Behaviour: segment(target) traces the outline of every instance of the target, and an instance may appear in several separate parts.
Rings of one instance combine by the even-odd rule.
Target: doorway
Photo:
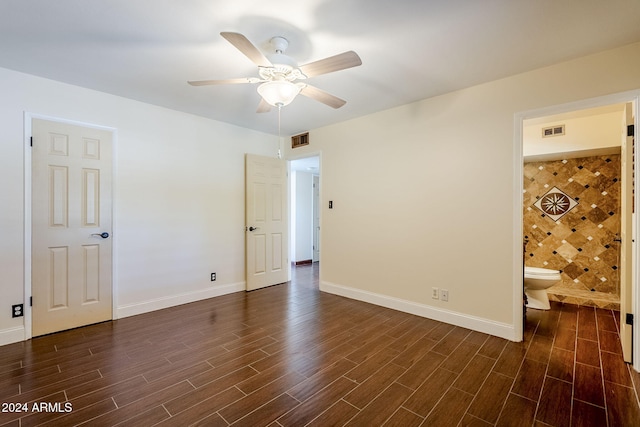
[[[522,252],[522,240],[528,241],[523,264],[562,271],[563,282],[548,292],[552,300],[604,308],[620,308],[620,334],[626,362],[637,360],[638,352],[632,350],[632,342],[637,346],[638,330],[633,331],[627,314],[635,313],[638,301],[632,298],[638,282],[638,272],[634,262],[635,240],[634,236],[638,219],[634,213],[637,202],[632,193],[638,166],[633,160],[633,136],[627,138],[627,130],[634,131],[633,125],[637,120],[638,93],[626,93],[516,115],[516,128],[519,134],[520,147],[518,173],[514,178],[520,182],[520,213],[522,237],[517,241]],[[574,212],[567,210],[565,218],[537,213],[536,201],[553,191],[561,191],[577,203],[573,204]],[[598,134],[608,119],[609,123],[609,135]]]
[[[290,206],[291,216],[290,227],[291,245],[291,261],[292,267],[300,265],[314,264],[319,262],[321,249],[320,230],[320,156],[315,154],[314,156],[291,160],[289,162]]]

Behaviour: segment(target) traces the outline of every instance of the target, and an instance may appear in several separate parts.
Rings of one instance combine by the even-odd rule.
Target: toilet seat
[[[539,277],[543,278],[545,277],[556,276],[560,274],[560,271],[537,267],[531,267],[525,266],[524,271],[525,276],[534,277]]]

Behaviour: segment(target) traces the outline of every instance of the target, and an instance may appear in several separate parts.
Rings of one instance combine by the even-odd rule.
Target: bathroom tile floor
[[[246,293],[240,292],[154,312],[44,336],[0,347],[0,404],[0,426],[185,426],[383,426],[640,426],[640,411],[632,380],[640,377],[621,360],[616,312],[553,302],[551,311],[527,310],[525,342],[517,343],[447,324],[318,291],[318,264],[296,268],[291,282]]]

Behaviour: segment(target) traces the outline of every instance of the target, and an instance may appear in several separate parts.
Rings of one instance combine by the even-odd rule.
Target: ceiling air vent
[[[292,148],[297,148],[302,146],[309,145],[309,132],[297,135],[291,137],[292,143]]]
[[[565,125],[556,125],[558,126],[547,127],[542,129],[542,137],[547,137],[560,136],[565,134]]]

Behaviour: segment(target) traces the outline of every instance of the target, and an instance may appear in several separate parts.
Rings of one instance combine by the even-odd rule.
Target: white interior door
[[[319,205],[319,176],[315,175],[313,177],[313,197],[312,201],[313,205],[313,262],[318,262],[320,254],[320,221],[319,216],[320,212]]]
[[[36,336],[112,319],[112,279],[111,208],[112,134],[108,131],[37,119],[32,120],[32,299],[32,335]]]
[[[621,260],[620,283],[620,336],[623,352],[623,357],[626,362],[632,363],[632,353],[633,323],[628,315],[632,314],[633,274],[634,263],[632,254],[634,249],[633,228],[633,212],[634,200],[633,181],[634,159],[633,136],[627,136],[627,126],[633,124],[632,104],[628,103],[625,108],[625,117],[623,125],[622,160],[621,235]]]
[[[285,162],[279,159],[247,154],[245,167],[246,177],[245,181],[246,211],[246,290],[252,290],[285,282],[288,278],[288,224],[286,168]]]

